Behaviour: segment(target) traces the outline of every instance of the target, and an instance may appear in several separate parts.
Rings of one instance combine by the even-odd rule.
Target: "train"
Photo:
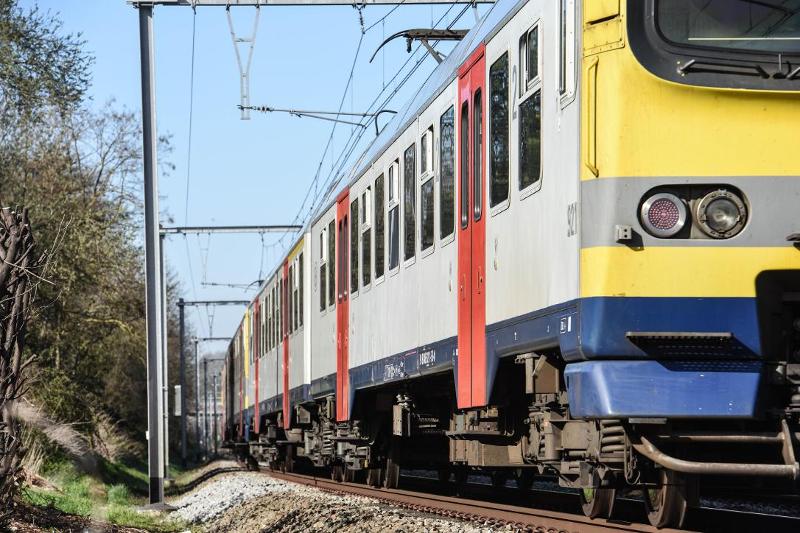
[[[331,192],[249,306],[227,350],[223,372],[224,443],[251,461],[286,470],[304,467],[326,470],[336,480],[362,479],[371,486],[398,487],[401,468],[422,468],[463,486],[470,472],[482,472],[499,486],[512,481],[525,490],[541,475],[576,490],[576,507],[592,518],[611,516],[617,495],[638,490],[652,525],[680,527],[702,494],[721,486],[796,493],[800,404],[800,55],[800,2],[793,0],[497,0],[358,158],[338,189]]]

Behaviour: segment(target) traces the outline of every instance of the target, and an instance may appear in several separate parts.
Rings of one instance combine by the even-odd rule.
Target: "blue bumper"
[[[757,415],[757,402],[763,364],[757,361],[719,361],[699,362],[655,361],[590,361],[566,365],[565,377],[568,390],[571,415],[577,418],[624,418],[633,417],[708,418],[751,418]]]

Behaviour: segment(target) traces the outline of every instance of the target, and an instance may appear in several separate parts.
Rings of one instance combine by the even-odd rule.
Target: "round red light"
[[[656,228],[660,230],[669,230],[675,227],[678,223],[680,219],[680,212],[679,208],[672,200],[665,198],[660,198],[653,202],[647,214],[648,221]]]

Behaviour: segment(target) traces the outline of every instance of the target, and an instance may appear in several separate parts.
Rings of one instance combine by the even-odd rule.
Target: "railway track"
[[[441,485],[423,477],[402,475],[403,489],[374,488],[360,483],[337,482],[311,474],[274,472],[262,469],[266,474],[276,478],[315,487],[325,491],[370,497],[395,506],[449,518],[454,518],[497,527],[512,526],[514,530],[553,533],[608,532],[630,531],[667,533],[681,531],[724,532],[765,532],[800,531],[800,517],[786,516],[708,507],[692,508],[684,530],[658,529],[645,523],[641,502],[629,497],[618,498],[612,519],[591,519],[569,511],[577,505],[574,494],[551,490],[533,489],[527,493],[506,487],[493,487],[480,483],[467,483],[462,496],[457,497],[442,493]]]
[[[467,520],[486,525],[499,527],[511,525],[515,530],[555,533],[612,532],[676,532],[671,529],[657,529],[649,525],[635,523],[618,520],[591,520],[580,515],[506,504],[496,502],[448,496],[438,494],[398,489],[375,488],[356,483],[336,482],[326,478],[303,474],[271,472],[267,471],[266,474],[275,478],[311,486],[326,491],[370,497],[392,505],[445,517]]]

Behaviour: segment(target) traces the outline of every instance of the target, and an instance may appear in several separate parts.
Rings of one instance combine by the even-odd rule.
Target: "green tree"
[[[7,205],[28,207],[35,224],[38,245],[53,251],[48,266],[48,283],[40,286],[37,318],[28,331],[27,351],[37,355],[31,396],[53,419],[68,422],[94,440],[98,434],[98,422],[108,415],[137,438],[143,441],[146,424],[145,296],[141,239],[141,122],[135,113],[120,109],[112,101],[97,110],[90,110],[84,99],[90,80],[91,56],[85,52],[79,35],[65,35],[56,17],[19,9],[15,0],[0,0],[0,193]],[[176,344],[177,312],[173,305],[169,311],[168,331]],[[171,383],[177,379],[177,353],[171,346]],[[169,156],[169,137],[158,139],[161,156]],[[176,302],[178,287],[173,281],[169,286],[169,301]],[[171,165],[162,164],[162,174],[168,174]]]

